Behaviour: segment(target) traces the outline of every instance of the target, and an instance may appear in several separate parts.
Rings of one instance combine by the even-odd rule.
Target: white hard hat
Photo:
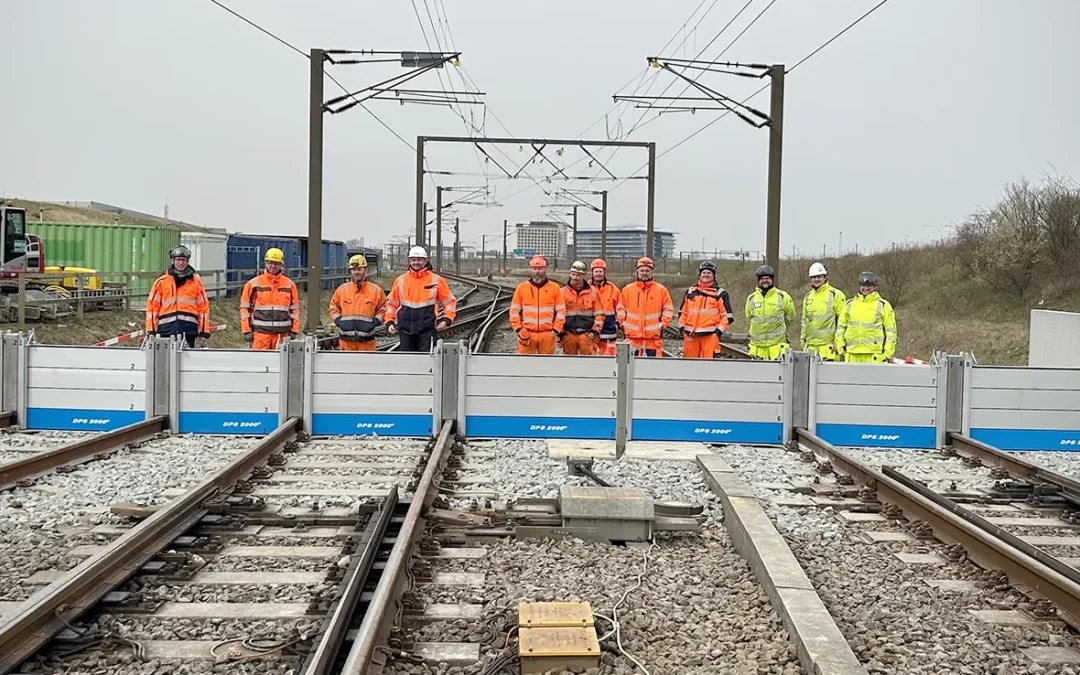
[[[808,276],[811,277],[822,275],[822,276],[827,275],[827,271],[824,265],[818,262],[814,262],[810,267]]]
[[[426,250],[421,246],[414,246],[410,248],[408,255],[409,258],[428,258]]]

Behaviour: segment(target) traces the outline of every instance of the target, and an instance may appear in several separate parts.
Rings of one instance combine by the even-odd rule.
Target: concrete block
[[[757,578],[770,580],[768,584],[764,584],[768,593],[769,587],[813,590],[813,586],[783,538],[758,503],[754,500],[741,497],[732,497],[724,501],[725,517],[729,532],[737,551],[750,565]]]
[[[699,454],[694,457],[699,467],[706,472],[723,473],[732,473],[733,469],[726,461],[717,455],[709,453],[704,454]]]
[[[943,579],[939,580],[924,580],[926,584],[941,591],[950,592],[980,592],[980,590],[973,581],[963,580],[948,580]]]
[[[719,496],[726,495],[733,497],[746,497],[751,498],[755,496],[752,490],[738,475],[733,472],[715,472],[703,469],[703,474],[711,491]]]
[[[893,554],[900,560],[908,564],[916,564],[939,565],[943,564],[947,561],[933,553],[914,553],[900,552]]]
[[[1014,610],[968,610],[968,612],[981,621],[987,623],[1003,625],[1022,625],[1035,623],[1034,620],[1022,612]]]
[[[815,590],[782,588],[778,590],[780,602],[777,608],[785,627],[795,640],[804,669],[816,673],[866,673]],[[801,657],[805,651],[806,658]]]
[[[1025,655],[1035,663],[1042,664],[1080,664],[1080,652],[1070,648],[1049,646],[1033,646],[1021,650]]]

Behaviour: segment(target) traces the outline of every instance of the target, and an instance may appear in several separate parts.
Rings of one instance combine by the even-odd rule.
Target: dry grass
[[[69,206],[60,206],[45,202],[41,202],[22,199],[13,199],[14,205],[26,209],[28,221],[38,222],[39,216],[39,210],[44,209],[44,221],[57,223],[89,223],[131,225],[160,226],[159,222],[117,214],[108,213],[89,208]]]

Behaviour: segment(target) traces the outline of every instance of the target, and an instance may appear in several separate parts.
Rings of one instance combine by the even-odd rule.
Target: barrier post
[[[616,459],[620,459],[624,454],[628,440],[632,437],[631,421],[632,415],[632,374],[631,370],[632,362],[630,345],[627,341],[616,342],[616,424],[615,435],[616,447],[615,451]]]
[[[961,420],[961,431],[963,435],[970,437],[971,429],[971,408],[972,386],[972,369],[974,365],[973,359],[967,354],[960,354],[963,361],[963,377],[961,389],[962,393]]]
[[[279,394],[279,425],[293,417],[305,419],[304,430],[310,433],[310,415],[305,411],[307,374],[307,361],[311,359],[311,351],[313,350],[314,338],[306,338],[302,340],[288,340],[283,351],[283,360],[281,368],[281,386]]]
[[[18,378],[21,333],[4,333],[0,342],[0,410],[18,411],[19,397],[20,392]],[[25,428],[25,421],[21,418],[17,418],[17,424]]]
[[[811,360],[819,357],[809,352],[793,352],[789,351],[790,367],[785,368],[785,381],[783,389],[785,417],[783,439],[786,443],[794,438],[794,428],[810,428],[810,411],[809,407]]]
[[[146,402],[147,418],[162,415],[171,416],[170,394],[171,356],[168,339],[159,337],[152,337],[144,342],[141,349],[145,352],[145,368],[146,382],[145,386]]]
[[[180,412],[180,391],[181,383],[180,366],[182,341],[168,341],[168,350],[169,391],[168,402],[168,414],[170,431],[175,434],[179,432]]]
[[[936,354],[931,362],[936,371],[936,381],[937,391],[935,399],[936,408],[935,419],[935,428],[936,432],[935,447],[940,449],[946,446],[948,419],[949,377],[950,373],[948,363],[944,355]]]
[[[463,420],[460,414],[460,363],[463,346],[460,341],[448,343],[440,339],[434,351],[433,418],[433,431],[440,428],[444,421],[451,420],[455,422],[455,431],[461,434],[460,427]]]
[[[317,338],[309,338],[310,344],[306,345],[303,366],[303,381],[302,412],[304,428],[308,433],[312,433],[313,425],[314,381],[314,370],[315,360],[319,351]]]
[[[965,368],[963,355],[948,355],[946,359],[946,372],[947,384],[945,402],[945,432],[950,433],[963,433]]]
[[[16,397],[17,405],[16,412],[19,425],[23,428],[28,428],[27,423],[28,397],[29,383],[28,379],[29,373],[29,348],[32,340],[29,335],[20,333],[18,342],[17,389]]]

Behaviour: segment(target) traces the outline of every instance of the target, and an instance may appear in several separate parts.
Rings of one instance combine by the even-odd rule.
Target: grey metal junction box
[[[560,510],[564,527],[595,528],[600,535],[613,542],[618,541],[644,542],[651,541],[653,533],[654,509],[652,498],[638,488],[618,487],[609,488],[562,485],[560,491]]]

